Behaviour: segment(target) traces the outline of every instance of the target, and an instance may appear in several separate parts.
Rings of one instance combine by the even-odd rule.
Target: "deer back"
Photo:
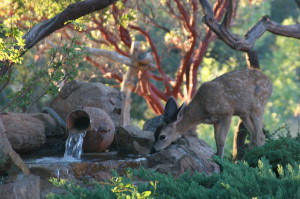
[[[207,82],[201,85],[190,104],[188,105],[194,109],[201,109],[203,113],[220,115],[225,114],[239,115],[250,111],[250,110],[262,112],[272,92],[272,86],[271,82],[267,76],[260,71],[256,69],[244,69],[242,70],[236,70],[225,74],[209,82]]]

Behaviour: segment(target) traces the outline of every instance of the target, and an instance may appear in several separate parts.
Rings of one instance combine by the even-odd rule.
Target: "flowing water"
[[[82,154],[83,141],[87,131],[78,129],[73,131],[69,132],[69,136],[65,143],[65,152],[63,158],[61,155],[53,156],[53,155],[46,157],[38,155],[28,156],[24,159],[26,163],[32,166],[43,165],[43,166],[50,165],[66,165],[71,163],[82,162],[96,162],[113,161],[120,162],[133,161],[142,162],[146,161],[145,157],[136,155],[121,155],[116,151],[105,152],[97,153],[88,153]],[[59,175],[59,173],[55,175]]]
[[[71,157],[80,159],[82,152],[82,147],[84,138],[86,134],[86,131],[78,131],[74,130],[70,132],[69,131],[69,136],[66,142],[66,145],[64,157],[65,158]]]

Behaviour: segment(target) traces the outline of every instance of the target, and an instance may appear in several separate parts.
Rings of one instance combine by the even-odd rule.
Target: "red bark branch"
[[[123,77],[116,73],[110,72],[106,70],[108,69],[104,66],[103,66],[92,59],[91,57],[87,56],[86,55],[86,60],[98,68],[100,71],[105,77],[106,78],[113,79],[117,81],[115,82],[121,83],[123,81]]]
[[[195,23],[191,23],[194,25],[192,26],[189,22],[189,17],[187,17],[187,14],[179,0],[175,0],[177,4],[177,6],[184,20],[184,23],[185,25],[188,29],[191,35],[191,39],[192,41],[189,49],[187,53],[185,54],[184,59],[182,64],[179,68],[176,77],[176,84],[173,89],[172,94],[173,96],[177,96],[178,93],[180,89],[180,87],[183,81],[183,77],[186,72],[187,68],[190,64],[191,62],[191,58],[193,54],[194,49],[196,45],[197,39],[197,34],[196,30]],[[196,12],[197,8],[197,4],[193,3],[195,4],[192,4],[193,8],[193,12]],[[194,14],[193,17],[196,17]],[[192,19],[195,20],[197,19]]]
[[[130,28],[138,31],[143,35],[144,35],[149,43],[151,48],[154,55],[155,60],[156,62],[157,68],[160,74],[162,75],[166,91],[168,93],[170,92],[169,83],[167,80],[168,80],[168,78],[163,69],[162,69],[160,57],[159,57],[156,46],[154,44],[150,36],[146,31],[139,27],[133,25],[129,25]]]
[[[165,101],[167,101],[168,97],[166,94],[161,91],[155,86],[150,82],[149,83],[150,87],[151,91],[152,91],[160,98]]]
[[[103,25],[103,23],[98,21],[99,20],[93,19],[93,22],[97,24],[98,28],[102,34],[105,39],[112,45],[114,46],[116,52],[117,52],[122,55],[129,57],[130,56],[128,52],[126,52],[119,48],[119,44],[118,46],[119,41],[115,35],[110,31],[106,29]]]
[[[131,43],[132,41],[128,30],[120,24],[119,19],[120,16],[124,14],[125,13],[121,13],[122,11],[123,10],[119,10],[116,5],[113,5],[112,8],[112,14],[114,18],[115,22],[115,25],[119,27],[118,28],[119,36],[121,40],[126,46],[130,48],[131,47]]]
[[[131,37],[130,36],[129,31],[126,29],[121,25],[119,25],[119,29],[118,27],[120,37],[122,42],[128,47],[130,48],[132,41]]]
[[[192,99],[197,89],[197,83],[198,83],[197,79],[198,70],[202,61],[209,44],[212,40],[211,38],[212,34],[212,30],[208,29],[206,30],[206,34],[204,38],[201,42],[198,49],[196,51],[195,55],[195,59],[191,67],[190,72],[191,72],[190,89],[188,95],[189,99]],[[217,21],[221,20],[221,19],[225,12],[228,4],[228,0],[224,0],[226,1],[217,1],[213,9],[214,14],[215,12],[215,17]],[[230,16],[230,20],[228,20],[229,22],[230,23],[232,16],[231,14]]]

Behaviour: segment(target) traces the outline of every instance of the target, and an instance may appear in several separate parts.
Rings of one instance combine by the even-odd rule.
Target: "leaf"
[[[142,193],[142,197],[147,197],[151,195],[153,193],[150,191],[145,191]]]

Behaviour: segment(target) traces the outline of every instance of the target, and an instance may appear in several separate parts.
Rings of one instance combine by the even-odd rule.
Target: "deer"
[[[196,92],[189,104],[183,103],[179,108],[173,96],[169,98],[165,106],[162,121],[156,129],[154,133],[155,140],[151,153],[160,151],[167,148],[171,144],[175,142],[181,137],[185,135],[187,131],[202,123],[208,124],[212,124],[214,128],[214,136],[217,150],[216,155],[223,157],[224,151],[225,141],[230,128],[232,117],[239,116],[250,133],[250,143],[249,148],[263,145],[265,141],[265,137],[263,133],[263,115],[266,104],[272,93],[272,84],[270,79],[258,69],[252,69],[248,68],[246,69],[234,70],[224,74],[208,82],[203,83]]]

